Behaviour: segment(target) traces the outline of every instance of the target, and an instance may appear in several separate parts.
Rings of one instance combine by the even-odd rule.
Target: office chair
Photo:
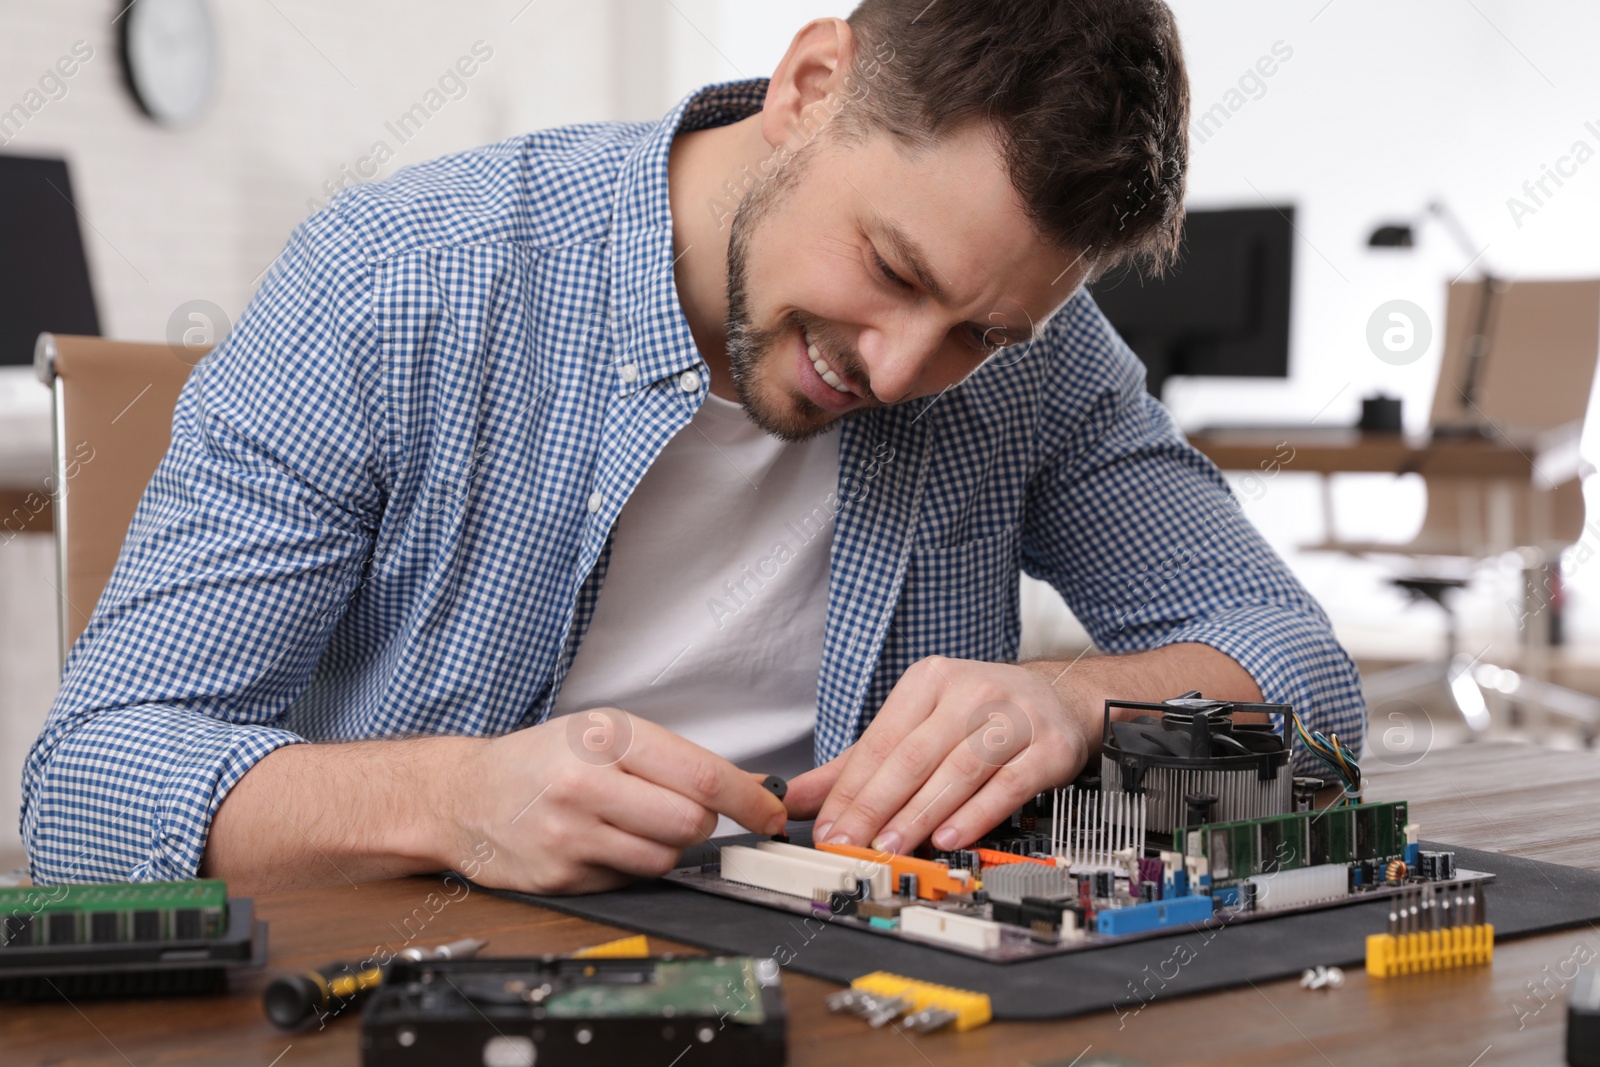
[[[1577,451],[1600,351],[1600,280],[1500,283],[1487,329],[1491,347],[1482,353],[1473,400],[1464,406],[1459,385],[1482,308],[1480,283],[1462,282],[1449,286],[1443,356],[1429,422],[1436,436],[1504,436],[1535,460],[1537,485],[1498,482],[1470,476],[1426,476],[1427,508],[1421,529],[1409,543],[1327,541],[1307,548],[1359,555],[1391,554],[1432,561],[1436,566],[1389,579],[1416,603],[1431,602],[1445,612],[1448,646],[1443,660],[1380,672],[1363,680],[1369,708],[1442,686],[1465,723],[1477,733],[1490,724],[1485,688],[1579,722],[1589,742],[1600,724],[1600,698],[1551,684],[1542,677],[1549,624],[1543,603],[1523,614],[1529,636],[1524,653],[1534,670],[1517,672],[1466,654],[1458,646],[1458,626],[1452,598],[1482,563],[1508,551],[1519,550],[1530,573],[1544,574],[1547,567],[1559,567],[1561,552],[1580,538],[1584,530],[1583,476],[1588,472]],[[1440,573],[1453,564],[1454,574]]]
[[[44,333],[38,336],[34,356],[35,372],[53,392],[53,499],[57,562],[58,638],[61,663],[87,624],[116,563],[139,499],[170,443],[171,423],[176,401],[192,367],[209,349],[120,342],[98,338]]]

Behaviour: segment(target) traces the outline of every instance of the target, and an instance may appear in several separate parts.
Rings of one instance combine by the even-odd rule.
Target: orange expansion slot
[[[922,899],[941,900],[949,893],[964,893],[972,888],[971,883],[952,877],[948,866],[941,863],[898,854],[883,852],[866,847],[824,843],[818,843],[813,846],[818,850],[884,864],[890,868],[896,884],[903,873],[917,875],[917,896]]]
[[[1019,863],[1032,863],[1052,867],[1057,866],[1053,860],[1030,856],[1026,856],[990,849],[980,848],[975,851],[983,867],[998,866]]]

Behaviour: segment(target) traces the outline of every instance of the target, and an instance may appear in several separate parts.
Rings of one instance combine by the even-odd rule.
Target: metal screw
[[[1303,972],[1300,983],[1303,988],[1311,989],[1332,988],[1340,988],[1344,983],[1344,974],[1341,968],[1335,967],[1319,966],[1314,969],[1308,969]]]

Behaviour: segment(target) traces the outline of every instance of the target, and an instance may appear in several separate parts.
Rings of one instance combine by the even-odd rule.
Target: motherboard
[[[1406,801],[1363,803],[1359,764],[1338,738],[1307,729],[1289,705],[1215,701],[1191,693],[1160,703],[1106,701],[1099,770],[1034,798],[973,846],[948,852],[926,849],[906,855],[825,842],[808,845],[781,839],[721,847],[716,862],[681,868],[666,878],[685,887],[995,962],[1028,960],[1239,921],[1254,921],[1391,897],[1391,921],[1440,929],[1483,922],[1486,872],[1457,869],[1450,851],[1422,850]],[[1332,780],[1293,776],[1291,754],[1297,742],[1324,764]],[[1316,801],[1327,785],[1339,787],[1331,804]],[[1429,902],[1425,913],[1404,916],[1419,900]]]

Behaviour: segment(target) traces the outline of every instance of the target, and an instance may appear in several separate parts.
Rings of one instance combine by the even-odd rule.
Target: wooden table
[[[1584,928],[1497,945],[1493,967],[1380,981],[1353,970],[1340,990],[1308,991],[1287,980],[1155,1004],[1123,1019],[1111,1012],[1054,1023],[997,1023],[969,1033],[912,1037],[826,1012],[822,998],[835,986],[799,974],[786,975],[793,1066],[870,1064],[944,1067],[1068,1063],[1083,1052],[1112,1053],[1151,1065],[1436,1064],[1477,1067],[1563,1063],[1565,996],[1540,1008],[1523,984],[1546,980],[1581,943],[1600,956],[1600,933]],[[289,1067],[358,1064],[358,1021],[351,1017],[320,1031],[284,1035],[264,1020],[259,1000],[268,975],[256,973],[225,998],[57,1003],[0,1007],[0,1062],[11,1064],[104,1065],[219,1064]],[[1433,752],[1403,770],[1372,766],[1368,799],[1407,799],[1429,838],[1600,869],[1600,822],[1593,813],[1600,786],[1600,755],[1485,743]],[[365,957],[381,942],[402,943],[399,928],[437,884],[428,878],[272,894],[256,900],[259,913],[271,923],[271,971],[311,967],[336,959]],[[477,935],[491,940],[491,954],[561,953],[621,935],[618,930],[473,892],[440,910],[421,931],[424,944]],[[655,951],[695,951],[652,938]]]
[[[1217,429],[1190,434],[1189,442],[1224,470],[1272,470],[1275,464],[1287,470],[1324,474],[1347,473],[1413,473],[1529,482],[1533,478],[1535,447],[1531,442],[1520,446],[1499,435],[1489,438],[1440,439],[1339,428],[1296,427],[1279,430],[1257,429]],[[1293,450],[1292,458],[1286,459],[1283,446]]]

